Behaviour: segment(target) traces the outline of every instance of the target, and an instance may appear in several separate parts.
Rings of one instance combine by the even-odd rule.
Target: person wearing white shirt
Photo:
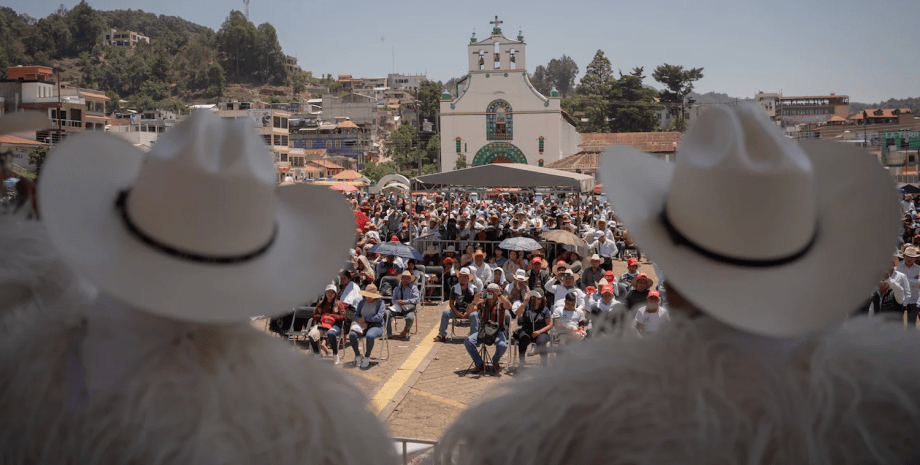
[[[345,304],[355,308],[362,299],[358,285],[352,280],[352,272],[346,270],[341,274],[340,281],[340,286],[342,290],[339,296],[339,300]]]
[[[917,262],[920,257],[920,249],[913,247],[907,247],[904,252],[904,262],[899,264],[895,269],[904,274],[909,285],[909,291],[904,301],[905,310],[907,311],[907,323],[908,327],[912,328],[916,327],[918,312],[920,312],[920,305],[917,304],[920,299],[920,266]]]
[[[651,290],[647,297],[647,304],[639,309],[635,317],[636,329],[641,335],[655,334],[663,323],[671,320],[666,309],[659,305],[660,301],[660,296],[657,291]]]
[[[482,289],[486,283],[490,281],[492,276],[492,271],[490,265],[484,262],[484,259],[486,255],[482,250],[476,250],[473,255],[473,262],[468,265],[469,268],[473,275],[473,281],[477,288]]]
[[[574,340],[583,340],[586,336],[586,321],[584,311],[576,306],[576,297],[573,293],[569,293],[561,300],[554,305],[553,318],[553,326],[559,328],[560,332],[560,339],[566,342],[570,342]]]
[[[614,241],[609,239],[605,232],[601,232],[597,237],[597,240],[588,244],[588,248],[595,250],[597,254],[602,258],[603,262],[601,266],[604,270],[612,270],[612,258],[617,255],[618,249]]]
[[[580,309],[585,309],[585,293],[575,285],[575,276],[573,272],[567,269],[560,272],[561,266],[557,266],[556,271],[556,277],[546,282],[545,289],[554,294],[554,305],[561,303],[567,294],[572,293],[576,296],[576,306]]]
[[[893,258],[893,263],[887,274],[886,278],[881,280],[877,289],[873,293],[869,304],[868,313],[871,317],[876,314],[883,313],[885,318],[900,323],[903,321],[904,302],[910,298],[910,287],[906,276],[902,273],[896,270],[900,260],[896,254]]]

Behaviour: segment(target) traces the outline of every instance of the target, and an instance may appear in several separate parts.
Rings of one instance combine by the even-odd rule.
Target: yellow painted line
[[[423,337],[419,344],[385,384],[380,389],[371,401],[375,415],[380,413],[408,380],[424,359],[430,350],[434,345],[433,338],[437,336],[439,324],[435,324],[430,333]]]
[[[447,404],[458,408],[463,409],[467,408],[467,405],[458,401],[440,396],[426,391],[419,390],[413,387],[410,391],[412,393],[430,398],[439,402]]]

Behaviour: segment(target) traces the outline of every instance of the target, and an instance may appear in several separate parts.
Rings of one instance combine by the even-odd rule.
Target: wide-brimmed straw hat
[[[174,319],[212,323],[246,321],[247,316],[286,311],[318,293],[329,279],[326,269],[335,269],[347,262],[354,224],[347,200],[327,188],[304,185],[278,187],[278,174],[267,146],[249,124],[222,119],[212,114],[197,111],[164,135],[147,155],[123,140],[102,134],[86,133],[69,137],[49,156],[43,167],[37,198],[52,243],[66,263],[105,292],[137,308]]]
[[[611,147],[603,156],[599,176],[616,211],[642,249],[655,257],[658,265],[681,295],[711,316],[740,329],[771,336],[792,336],[811,332],[841,321],[862,303],[891,262],[890,252],[896,248],[899,216],[898,200],[893,182],[876,158],[860,148],[836,142],[795,142],[785,137],[757,108],[728,109],[719,105],[704,112],[685,135],[674,164],[629,147]],[[752,207],[749,194],[756,191],[756,207]]]
[[[379,295],[377,286],[373,284],[370,284],[363,290],[359,292],[362,296],[366,297],[378,299],[384,297],[380,293]]]

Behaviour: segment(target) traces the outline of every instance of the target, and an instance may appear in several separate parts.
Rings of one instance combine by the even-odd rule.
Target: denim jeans
[[[907,326],[911,329],[915,329],[916,327],[918,317],[918,313],[920,313],[920,305],[916,304],[906,304],[905,308],[907,312]]]
[[[446,337],[446,331],[450,321],[450,319],[454,311],[448,308],[442,312],[440,325],[438,335],[443,338]],[[470,333],[477,332],[479,323],[478,316],[478,311],[469,314],[470,328]]]
[[[326,337],[328,338],[333,354],[336,355],[338,354],[337,338],[340,333],[340,329],[337,325],[333,325],[326,333]],[[319,341],[315,341],[311,339],[309,341],[313,349],[314,353],[319,353]]]
[[[383,328],[380,326],[370,326],[365,330],[364,335],[359,335],[354,332],[350,332],[349,336],[350,342],[356,357],[360,355],[358,343],[358,339],[362,337],[366,337],[366,343],[365,356],[370,357],[372,353],[375,341],[375,339],[381,337],[383,333]]]
[[[392,323],[394,315],[402,316],[405,320],[405,326],[403,331],[408,332],[411,328],[414,322],[416,305],[414,304],[408,304],[403,306],[402,307],[402,312],[397,314],[393,313],[390,308],[386,309],[388,316],[386,326],[386,330],[388,337],[392,334]]]
[[[478,339],[479,331],[475,330],[464,342],[467,351],[470,355],[474,362],[475,366],[483,365],[483,361],[479,354],[478,345]],[[501,331],[496,334],[496,339],[494,344],[492,360],[493,364],[497,364],[507,349],[507,344],[504,332]]]

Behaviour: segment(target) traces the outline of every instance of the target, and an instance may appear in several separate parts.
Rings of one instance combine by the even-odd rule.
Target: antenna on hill
[[[245,5],[245,13],[247,21],[249,21],[249,4],[250,0],[243,0],[243,2]]]

